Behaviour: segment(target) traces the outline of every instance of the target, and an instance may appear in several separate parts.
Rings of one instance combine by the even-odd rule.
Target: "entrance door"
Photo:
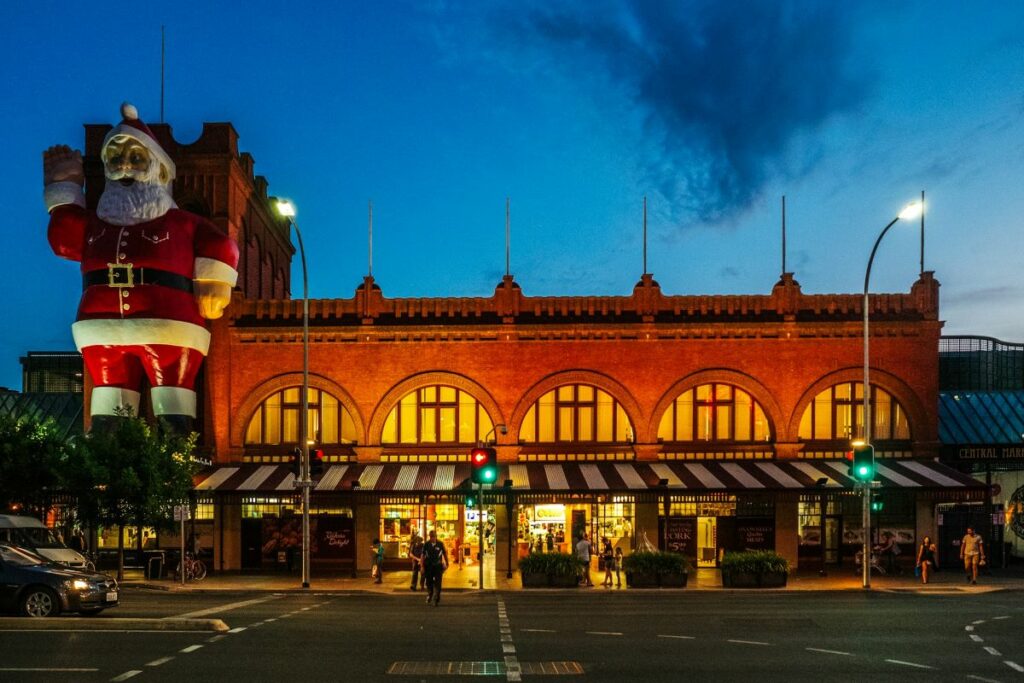
[[[241,542],[242,548],[241,565],[242,569],[257,569],[261,568],[262,552],[262,519],[243,518],[241,526]]]
[[[823,542],[825,545],[825,560],[826,564],[840,564],[842,529],[842,516],[825,516],[825,526]]]
[[[697,524],[697,568],[713,568],[717,566],[717,517],[698,517]]]

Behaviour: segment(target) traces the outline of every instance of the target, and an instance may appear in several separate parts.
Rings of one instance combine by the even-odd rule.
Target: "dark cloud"
[[[624,109],[640,113],[646,120],[643,165],[649,180],[673,205],[685,207],[701,221],[728,221],[753,204],[771,178],[804,174],[818,161],[813,150],[800,159],[788,158],[796,136],[816,130],[832,116],[856,109],[866,96],[868,76],[850,70],[851,18],[842,3],[782,2],[776,0],[661,2],[654,0],[591,0],[575,7],[560,3],[527,10],[514,22],[503,11],[499,30],[518,47],[533,46],[575,79],[593,85],[595,96],[615,107],[612,97],[624,98]]]

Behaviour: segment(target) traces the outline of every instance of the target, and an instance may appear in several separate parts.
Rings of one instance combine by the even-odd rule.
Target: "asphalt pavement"
[[[445,595],[439,607],[427,606],[421,592],[366,593],[362,592],[259,593],[245,592],[177,593],[126,588],[120,607],[95,618],[219,618],[231,629],[225,633],[136,630],[99,631],[54,618],[52,631],[0,630],[0,679],[6,683],[80,681],[393,681],[502,680],[538,680],[556,675],[582,681],[777,680],[851,681],[916,680],[1024,681],[1024,603],[1019,592],[929,593],[825,591],[811,592],[635,591],[453,592]]]

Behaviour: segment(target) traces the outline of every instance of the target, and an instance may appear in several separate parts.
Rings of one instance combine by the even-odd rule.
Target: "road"
[[[76,626],[58,631],[0,631],[0,678],[4,683],[78,681],[243,681],[247,683],[270,681],[422,681],[467,680],[459,671],[486,670],[488,680],[545,680],[556,672],[580,681],[779,680],[849,681],[1024,680],[1024,604],[1019,593],[926,595],[912,593],[806,592],[570,592],[450,593],[437,608],[423,604],[423,593],[368,594],[356,593],[236,593],[176,594],[125,589],[122,607],[95,618],[193,616],[222,618],[232,629],[230,633],[146,631],[102,632]]]

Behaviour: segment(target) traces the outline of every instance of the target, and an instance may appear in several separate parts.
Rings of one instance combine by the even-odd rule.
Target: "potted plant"
[[[532,553],[519,560],[519,568],[523,588],[552,587],[578,587],[582,574],[582,566],[574,555],[565,553]]]
[[[630,554],[623,559],[623,569],[626,573],[627,586],[636,588],[675,587],[686,587],[689,566],[685,556],[676,553],[657,551],[643,551]]]
[[[759,551],[727,552],[721,562],[721,566],[723,586],[737,588],[782,587],[786,586],[788,571],[788,561],[776,552],[760,550]]]

